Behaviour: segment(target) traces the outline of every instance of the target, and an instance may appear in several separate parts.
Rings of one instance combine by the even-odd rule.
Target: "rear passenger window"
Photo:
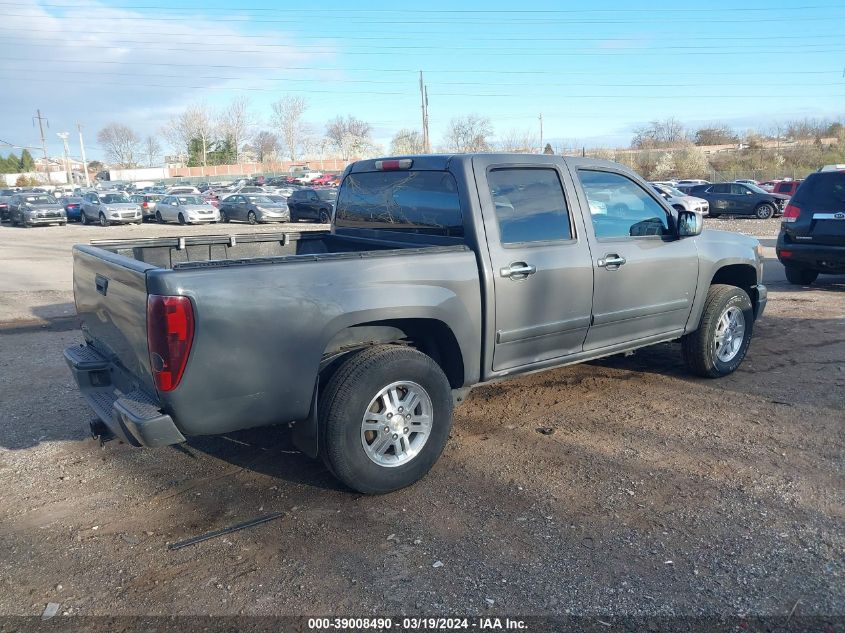
[[[488,182],[496,213],[502,244],[567,240],[572,238],[572,234],[568,209],[561,184],[556,170],[540,168],[493,169],[488,175]]]
[[[669,233],[669,227],[667,213],[661,205],[634,181],[618,173],[586,170],[579,170],[578,174],[588,200],[596,238],[642,237],[661,236]]]

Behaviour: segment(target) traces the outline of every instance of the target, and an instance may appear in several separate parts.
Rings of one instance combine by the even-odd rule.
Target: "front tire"
[[[254,211],[249,211],[247,218],[249,224],[253,225],[257,224],[257,217]]]
[[[230,219],[228,215],[225,211],[220,211],[220,214],[221,222],[225,223],[229,223]]]
[[[759,219],[768,219],[774,216],[775,210],[773,206],[767,203],[764,203],[757,206],[755,210],[755,217]]]
[[[318,221],[323,224],[327,224],[330,223],[331,219],[330,213],[324,209],[319,210],[319,216]]]
[[[88,219],[84,212],[82,212],[80,218],[80,223],[83,225],[88,225]]]
[[[716,378],[730,374],[738,368],[747,353],[752,334],[754,319],[753,309],[749,295],[742,289],[731,285],[715,284],[709,288],[698,329],[681,338],[684,361],[691,372],[703,377]]]
[[[165,222],[161,213],[157,211],[155,214],[155,218],[156,222],[160,224],[164,224]]]
[[[178,221],[180,225],[185,225],[186,223],[186,221],[184,215],[181,213],[179,213],[178,216]]]
[[[431,357],[409,347],[384,345],[373,347],[349,356],[336,370],[321,393],[318,411],[320,421],[322,454],[331,472],[348,487],[365,494],[383,494],[409,486],[427,474],[443,451],[451,429],[453,408],[450,385],[444,373]]]
[[[103,212],[99,213],[99,220],[100,226],[104,227],[108,227],[110,224],[109,220],[107,219]]]
[[[785,265],[785,271],[786,277],[789,283],[796,285],[810,285],[817,279],[819,272],[814,270],[802,268],[792,265]]]

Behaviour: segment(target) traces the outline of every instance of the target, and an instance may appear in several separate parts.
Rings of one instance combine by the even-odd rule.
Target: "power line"
[[[643,42],[645,37],[617,37],[613,35],[598,37],[571,37],[549,38],[535,37],[534,33],[526,33],[518,37],[510,37],[474,38],[461,36],[461,41],[487,41],[493,43],[508,41],[530,41],[542,42],[571,41],[603,42],[609,39],[621,42]],[[375,40],[379,41],[392,40],[407,41],[409,35],[455,37],[455,32],[403,31],[401,36],[380,35],[365,36],[342,34],[315,36],[296,34],[297,40]],[[222,33],[203,31],[201,43],[207,42],[209,38],[268,39],[278,42],[280,35],[265,35],[249,33]],[[840,33],[828,34],[808,33],[804,35],[794,35],[794,31],[790,29],[791,34],[778,34],[771,36],[778,40],[787,39],[817,39],[821,37],[841,39]],[[65,35],[68,29],[62,28],[54,29],[30,28],[27,24],[26,29],[0,26],[0,31],[20,32],[24,30],[28,33],[37,32]],[[745,38],[740,36],[696,36],[694,40],[721,41],[733,41],[746,40],[759,43],[759,36]],[[137,30],[123,31],[90,29],[86,26],[83,34],[137,35]],[[158,33],[151,33],[149,38],[180,36],[198,37],[197,32],[182,32],[162,31]],[[661,32],[657,31],[649,31],[646,37],[660,37],[677,36],[677,31]],[[266,45],[254,44],[258,46],[276,46]],[[513,29],[508,30],[513,35]]]
[[[700,95],[671,95],[667,94],[653,95],[629,95],[616,93],[610,94],[567,94],[567,100],[592,98],[611,99],[691,99],[700,100]],[[201,90],[236,90],[262,92],[278,92],[268,88],[254,88],[248,87],[236,88],[221,86],[168,85],[132,82],[128,83],[121,83],[109,82],[109,86],[149,87],[154,88],[181,88]],[[310,90],[311,89],[291,90],[286,90],[290,92],[297,92],[342,95],[357,94],[355,95],[415,96],[411,92],[357,91],[353,93],[346,91]],[[528,96],[524,92],[505,94],[458,92],[438,92],[430,94],[437,96],[503,97],[508,98],[524,98]],[[708,98],[719,99],[752,98],[784,98],[784,93],[770,94],[755,93],[751,94],[708,95]],[[65,83],[103,85],[102,81],[96,79],[84,80],[75,80],[36,78],[27,77],[27,81],[41,81],[51,83]],[[845,97],[845,94],[822,95],[828,97]],[[805,99],[809,96],[803,93],[795,97]]]
[[[543,82],[542,87],[603,87],[664,88],[701,87],[701,82],[678,83],[676,82],[648,83],[639,82],[633,83],[575,82],[555,83]],[[482,86],[505,87],[536,87],[538,82],[501,82],[479,81],[437,81],[436,86]],[[97,75],[103,75],[132,78],[149,78],[186,79],[184,74],[166,74],[158,73],[150,74],[130,72],[111,72],[98,70]],[[398,79],[375,80],[337,78],[331,78],[331,83],[397,86]],[[327,79],[307,77],[261,77],[260,82],[283,82],[326,83]],[[214,81],[244,81],[243,75],[192,75],[191,78]],[[845,81],[798,83],[790,82],[790,87],[818,87],[845,86]],[[90,76],[90,70],[65,70],[53,69],[53,72],[61,75],[74,74]],[[747,80],[742,82],[720,82],[719,86],[748,86]],[[790,74],[806,74],[806,71],[795,71]],[[182,84],[171,84],[176,88]],[[748,73],[735,73],[740,76]],[[242,67],[246,70],[250,67]]]
[[[472,10],[460,9],[420,9],[412,7],[404,7],[400,9],[360,9],[353,12],[330,9],[308,8],[308,16],[317,13],[330,13],[334,15],[342,15],[346,13],[359,13],[442,14],[539,14],[602,13],[705,13],[761,12],[782,11],[797,11],[839,8],[839,5],[800,5],[798,6],[730,7],[722,8],[686,9],[656,7],[652,8],[630,8],[626,7],[610,9],[519,9],[515,10],[497,9]],[[228,6],[200,7],[164,5],[113,5],[112,9],[127,10],[171,10],[190,11],[194,10],[245,11],[255,11],[279,13],[302,13],[302,9],[285,9],[258,7]],[[61,8],[78,8],[78,4],[38,3],[40,7]],[[0,5],[19,6],[18,2],[0,2]]]
[[[645,25],[652,24],[654,19],[640,20],[576,20],[551,18],[535,19],[519,19],[509,18],[512,24],[527,25],[572,24],[596,24]],[[324,20],[334,19],[341,20],[346,24],[408,25],[443,24],[439,21],[411,20],[373,20],[372,18],[356,14],[345,17],[332,13],[320,18]],[[826,15],[822,16],[799,16],[755,18],[755,23],[802,22],[816,22],[842,19],[842,15]],[[314,18],[310,14],[296,18],[276,19],[260,18],[263,24],[291,24],[312,23]],[[498,26],[502,23],[497,20],[462,20],[459,26],[472,25]],[[193,17],[195,13],[184,16],[174,17],[156,17],[149,20],[156,22],[184,22],[186,17]],[[203,16],[202,22],[222,22],[230,25],[239,21],[226,17],[211,17]],[[33,13],[5,13],[4,17],[42,18],[44,13],[31,12]],[[698,24],[708,24],[737,23],[733,17],[725,19],[701,19]],[[138,22],[138,15],[108,16],[107,20],[126,20]],[[689,23],[688,19],[671,19],[661,18],[660,23]],[[91,19],[89,17],[57,16],[67,20]],[[96,19],[103,20],[102,14],[96,14]],[[88,12],[93,16],[95,11]]]
[[[760,43],[756,41],[745,46],[723,47],[714,52],[712,46],[679,46],[675,45],[600,51],[589,49],[554,51],[510,47],[502,53],[511,56],[521,53],[543,55],[602,54],[606,56],[624,56],[646,52],[655,52],[667,50],[704,50],[711,54],[728,54],[746,51],[749,46],[756,46]],[[264,50],[240,48],[235,51],[228,48],[203,48],[193,47],[194,44],[203,44],[208,42],[178,42],[192,47],[156,47],[154,51],[183,52],[220,52],[241,54],[264,53]],[[438,46],[420,46],[412,45],[390,46],[368,46],[359,47],[367,51],[344,47],[343,54],[370,54],[369,51],[384,51],[443,50]],[[326,45],[273,44],[259,45],[265,48],[289,49],[293,52],[304,49],[310,49]],[[28,42],[27,46],[56,48],[55,42],[35,43],[24,37],[9,37],[4,40],[21,40]],[[120,38],[119,43],[122,48],[124,44],[144,44],[147,51],[152,42],[149,40],[129,40]],[[802,44],[802,52],[831,52],[827,49],[820,51],[806,51],[811,47],[831,46],[832,43],[820,43],[816,44]],[[450,47],[450,50],[459,50],[489,53],[490,51],[477,47]],[[85,49],[113,50],[115,45],[106,45],[86,44]],[[321,50],[308,50],[314,54],[333,54],[338,51],[332,47]],[[754,48],[753,53],[762,52]],[[778,52],[788,52],[778,48]],[[499,45],[494,49],[501,50]]]

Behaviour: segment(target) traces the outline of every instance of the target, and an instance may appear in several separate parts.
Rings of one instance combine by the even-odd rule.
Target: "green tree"
[[[12,153],[10,153],[7,159],[0,156],[0,173],[18,173],[18,166],[19,162],[17,157]]]
[[[30,153],[27,149],[23,149],[21,155],[19,165],[21,172],[31,172],[35,171],[35,163]]]

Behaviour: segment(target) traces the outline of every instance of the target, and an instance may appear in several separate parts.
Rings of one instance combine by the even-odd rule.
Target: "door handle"
[[[603,258],[602,258],[597,261],[597,265],[600,267],[604,267],[609,269],[614,270],[626,263],[626,259],[618,254],[608,254]]]
[[[536,266],[530,265],[524,262],[514,262],[509,266],[500,269],[500,276],[515,279],[522,279],[536,272]]]
[[[96,274],[95,279],[95,283],[96,291],[102,295],[105,296],[107,293],[109,279],[99,274]]]

